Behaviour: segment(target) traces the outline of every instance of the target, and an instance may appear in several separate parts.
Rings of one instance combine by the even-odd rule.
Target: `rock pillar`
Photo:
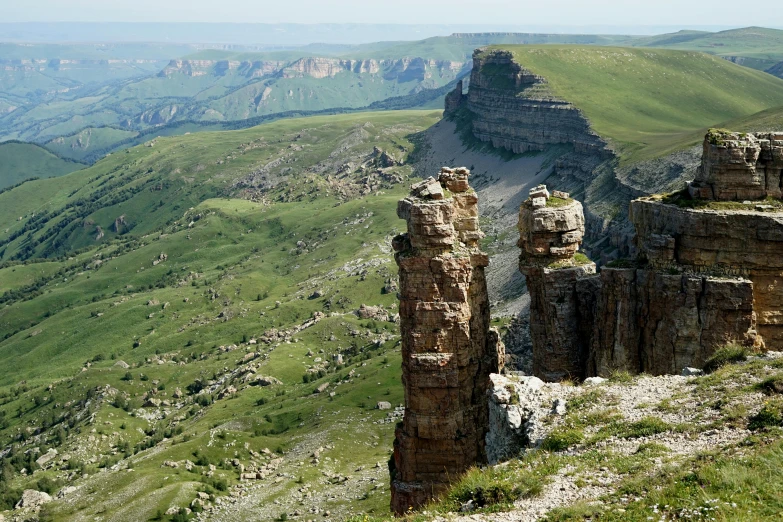
[[[402,379],[405,391],[405,414],[395,433],[394,454],[391,472],[391,509],[398,514],[422,506],[447,488],[449,483],[474,464],[486,462],[485,439],[488,423],[488,408],[486,393],[489,386],[489,374],[499,372],[500,364],[498,335],[489,329],[490,315],[484,269],[489,263],[488,256],[479,249],[478,240],[483,236],[478,225],[477,197],[468,183],[469,170],[462,168],[454,170],[443,168],[438,180],[431,178],[413,186],[410,196],[398,202],[398,215],[407,222],[408,233],[394,238],[393,245],[400,275],[400,322],[402,338]]]
[[[584,233],[584,217],[581,203],[570,198],[568,194],[556,191],[551,196],[544,185],[531,190],[529,199],[522,204],[519,215],[520,247],[522,251],[520,258],[520,271],[525,275],[531,299],[530,314],[530,326],[533,348],[533,374],[546,381],[554,382],[569,378],[581,379],[585,375],[589,346],[589,336],[583,333],[590,330],[589,319],[581,310],[578,288],[580,280],[595,275],[596,269],[595,264],[578,252]]]

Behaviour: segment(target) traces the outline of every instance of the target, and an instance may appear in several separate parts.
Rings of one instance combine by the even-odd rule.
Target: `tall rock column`
[[[531,299],[530,312],[530,326],[533,348],[533,374],[545,381],[555,382],[568,378],[584,378],[589,349],[589,333],[591,329],[591,319],[580,304],[578,283],[585,278],[595,276],[596,265],[578,252],[584,233],[584,217],[581,203],[570,198],[568,194],[556,191],[551,196],[544,185],[531,189],[529,199],[521,205],[519,219],[520,240],[518,244],[522,251],[520,258],[520,271],[525,275]]]
[[[468,183],[469,170],[462,168],[454,170],[443,168],[438,180],[430,178],[412,187],[411,195],[398,203],[398,215],[407,222],[408,233],[394,238],[393,245],[400,275],[400,321],[402,337],[402,379],[405,391],[405,414],[395,433],[393,465],[391,471],[391,509],[398,514],[423,505],[445,490],[449,483],[474,464],[486,462],[485,439],[488,423],[488,405],[486,397],[490,374],[500,371],[499,337],[489,329],[490,319],[489,303],[484,271],[489,262],[488,256],[478,248],[478,240],[483,236],[478,225],[477,197]]]

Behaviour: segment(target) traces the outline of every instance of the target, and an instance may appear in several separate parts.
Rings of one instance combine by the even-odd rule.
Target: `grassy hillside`
[[[92,167],[54,180],[33,181],[0,195],[0,237],[5,263],[0,264],[0,480],[0,514],[27,487],[56,492],[68,483],[78,488],[45,510],[52,520],[78,520],[100,516],[118,520],[176,519],[162,514],[172,507],[190,507],[199,490],[215,497],[227,496],[239,482],[241,469],[275,469],[270,478],[245,482],[242,504],[225,504],[230,520],[271,519],[313,507],[344,516],[361,511],[385,512],[388,502],[386,466],[395,423],[386,421],[389,412],[376,409],[377,401],[402,402],[397,327],[386,317],[359,318],[355,313],[361,304],[381,306],[388,318],[396,314],[396,292],[386,289],[395,274],[388,240],[404,226],[396,216],[396,201],[406,192],[411,166],[382,167],[373,147],[379,146],[404,163],[415,147],[414,136],[438,120],[441,111],[402,111],[287,120],[245,130],[162,138],[102,160]],[[31,447],[68,454],[70,461],[53,466],[33,463]],[[254,375],[275,377],[271,385],[254,385]],[[68,254],[45,261],[32,256]],[[38,471],[21,475],[21,467]],[[313,497],[297,494],[304,487]]]
[[[512,44],[571,44],[594,45],[610,45],[626,41],[631,37],[616,35],[588,35],[517,33],[466,33],[440,37],[433,37],[414,42],[401,42],[395,45],[376,49],[372,47],[376,44],[368,44],[343,55],[347,58],[356,58],[363,56],[379,59],[391,59],[408,56],[419,56],[431,59],[460,61],[470,58],[475,49],[489,45]]]
[[[46,178],[57,177],[81,169],[85,165],[66,160],[35,144],[16,142],[0,143],[0,190],[32,178]]]
[[[658,156],[680,146],[684,136],[723,121],[750,115],[783,104],[783,80],[701,53],[663,50],[572,46],[502,46],[512,52],[516,61],[535,73],[546,78],[552,94],[569,101],[582,110],[597,132],[613,143],[628,161]]]
[[[766,70],[783,60],[783,30],[771,29],[760,27],[750,27],[713,33],[694,31],[681,31],[677,33],[650,37],[639,38],[629,42],[630,45],[644,47],[654,47],[698,51],[713,54],[730,59],[742,65],[756,69]]]
[[[88,128],[69,136],[55,138],[45,144],[47,148],[60,156],[79,161],[91,162],[98,159],[109,151],[119,142],[137,136],[137,133],[109,127],[101,127],[99,128]]]

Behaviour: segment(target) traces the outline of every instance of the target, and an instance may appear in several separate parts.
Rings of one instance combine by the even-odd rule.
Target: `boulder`
[[[544,383],[536,377],[509,378],[498,374],[490,374],[491,387],[487,391],[489,402],[489,429],[486,435],[486,448],[488,463],[495,464],[517,456],[523,449],[536,445],[542,436],[543,420],[549,413],[542,405],[541,389]]]
[[[47,493],[29,489],[24,491],[21,498],[15,506],[15,509],[30,508],[37,508],[53,500],[51,496]]]

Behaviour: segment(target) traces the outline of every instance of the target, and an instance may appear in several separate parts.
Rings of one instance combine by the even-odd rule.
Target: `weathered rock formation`
[[[756,134],[736,133],[713,129],[708,133],[703,145],[703,160],[695,180],[688,185],[689,192],[692,197],[713,200],[750,200],[768,197],[783,198],[783,133],[760,133]]]
[[[637,259],[604,268],[595,276],[593,264],[575,254],[583,232],[580,204],[549,196],[545,188],[535,188],[520,210],[520,268],[526,276],[531,296],[531,329],[534,374],[550,382],[568,376],[606,375],[616,370],[662,374],[680,373],[685,367],[700,367],[721,347],[729,343],[777,349],[783,348],[783,206],[773,201],[711,204],[691,197],[730,200],[750,198],[779,197],[783,152],[783,134],[744,135],[719,133],[725,140],[716,143],[716,132],[708,133],[699,177],[682,194],[641,198],[630,203],[630,219],[636,230]]]
[[[543,424],[549,410],[543,399],[541,391],[544,384],[538,377],[524,376],[513,379],[503,375],[493,374],[490,377],[491,386],[488,391],[489,407],[489,427],[486,438],[486,448],[488,463],[493,464],[515,457],[519,453],[520,449],[537,445],[542,437]]]
[[[551,196],[544,185],[531,190],[529,199],[521,205],[519,217],[520,240],[518,244],[522,250],[520,258],[520,270],[526,276],[528,289],[531,297],[530,318],[530,329],[533,346],[533,374],[547,381],[559,381],[570,377],[583,378],[587,357],[587,340],[580,331],[582,313],[577,293],[577,282],[583,278],[593,276],[596,270],[595,264],[583,256],[576,256],[584,234],[584,217],[581,203],[570,198],[569,194],[557,192]]]
[[[487,48],[474,51],[468,94],[463,94],[461,84],[446,97],[446,117],[454,117],[459,125],[467,125],[476,139],[513,152],[546,151],[552,155],[550,183],[579,196],[584,205],[585,221],[584,249],[598,258],[608,260],[633,255],[633,228],[627,220],[627,208],[631,200],[656,193],[670,191],[687,179],[693,179],[691,173],[698,163],[698,153],[684,151],[646,163],[641,162],[620,167],[618,156],[593,129],[584,114],[568,100],[554,95],[547,79],[526,68],[524,63],[517,63],[512,53],[506,50]]]
[[[478,225],[477,197],[468,184],[468,169],[444,169],[437,180],[430,178],[412,187],[411,195],[398,203],[398,215],[407,222],[408,233],[394,238],[393,245],[400,274],[399,286],[403,368],[402,377],[405,393],[405,411],[403,422],[396,428],[391,482],[393,511],[399,513],[421,506],[444,490],[449,483],[473,464],[486,462],[485,439],[488,422],[487,392],[490,373],[499,372],[502,347],[496,332],[489,330],[490,316],[484,269],[489,263],[488,256],[479,249],[478,240],[483,236]]]
[[[549,146],[559,144],[572,144],[577,152],[598,152],[603,155],[608,154],[605,142],[591,129],[588,121],[577,108],[567,101],[554,96],[550,93],[545,79],[533,73],[514,61],[511,52],[502,50],[485,51],[478,48],[473,54],[473,67],[470,79],[470,89],[467,95],[467,108],[476,116],[473,120],[473,133],[478,139],[517,153],[545,150]]]

